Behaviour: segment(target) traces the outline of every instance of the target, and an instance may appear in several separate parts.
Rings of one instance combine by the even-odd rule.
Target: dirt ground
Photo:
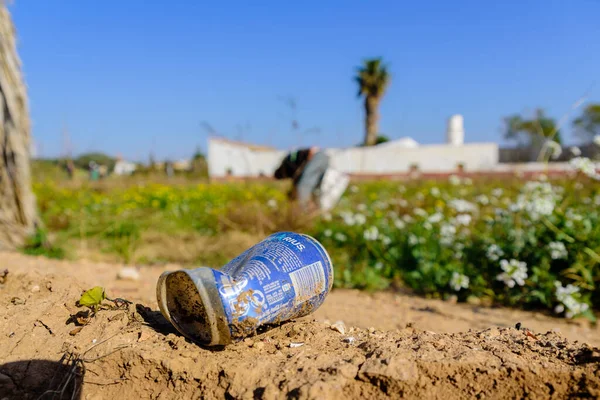
[[[298,399],[345,398],[524,398],[600,397],[600,349],[600,329],[582,321],[572,322],[537,313],[428,300],[403,294],[385,293],[370,294],[345,290],[333,291],[315,314],[222,349],[204,349],[184,340],[157,311],[154,286],[161,271],[178,269],[175,265],[141,268],[138,281],[116,279],[120,265],[57,261],[0,252],[0,271],[6,268],[9,272],[0,289],[0,399],[37,398],[46,391],[42,398],[75,398],[84,399],[125,398],[164,399],[187,398]],[[79,330],[69,317],[79,311],[74,304],[84,290],[97,285],[105,286],[109,298],[120,297],[133,301],[126,309],[100,311],[94,320]],[[344,333],[330,327],[337,321],[344,321]],[[525,328],[515,329],[517,321]]]

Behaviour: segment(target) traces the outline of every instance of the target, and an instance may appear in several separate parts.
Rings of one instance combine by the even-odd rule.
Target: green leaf
[[[104,288],[97,286],[85,292],[81,297],[79,301],[79,305],[90,307],[96,307],[106,298]]]

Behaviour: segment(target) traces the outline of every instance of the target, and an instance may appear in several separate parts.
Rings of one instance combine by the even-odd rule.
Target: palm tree
[[[365,104],[365,138],[364,145],[369,146],[375,145],[377,142],[379,115],[378,108],[381,101],[390,82],[391,78],[386,66],[382,62],[382,58],[366,59],[362,66],[358,68],[358,73],[355,79],[359,86],[358,97],[364,96]]]

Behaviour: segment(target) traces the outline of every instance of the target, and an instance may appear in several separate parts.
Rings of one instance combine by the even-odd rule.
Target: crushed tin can
[[[184,336],[204,346],[225,345],[252,335],[286,321],[310,314],[323,303],[333,284],[333,266],[327,251],[318,241],[308,235],[291,232],[280,232],[272,235],[250,248],[218,270],[206,267],[163,273],[158,280],[157,289],[158,304],[162,314]]]

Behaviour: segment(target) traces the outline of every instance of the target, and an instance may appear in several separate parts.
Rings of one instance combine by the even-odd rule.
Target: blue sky
[[[198,144],[205,147],[207,133],[200,125],[204,120],[226,137],[286,148],[302,145],[351,146],[363,138],[363,111],[352,76],[363,58],[380,55],[387,61],[394,79],[382,103],[380,131],[393,138],[409,136],[421,143],[443,142],[447,116],[458,112],[464,115],[467,142],[500,141],[502,117],[517,112],[532,112],[535,107],[543,107],[553,116],[560,119],[582,95],[588,93],[590,101],[600,101],[599,0],[457,1],[384,1],[372,2],[348,0],[312,1],[264,1],[104,0],[17,0],[10,6],[18,34],[20,51],[29,90],[34,139],[42,156],[57,156],[64,152],[63,125],[68,127],[74,153],[97,150],[145,161],[152,150],[159,158],[189,157]],[[322,134],[294,135],[291,128],[292,111],[280,97],[294,97],[301,131],[317,126]],[[572,138],[568,124],[566,139]]]

